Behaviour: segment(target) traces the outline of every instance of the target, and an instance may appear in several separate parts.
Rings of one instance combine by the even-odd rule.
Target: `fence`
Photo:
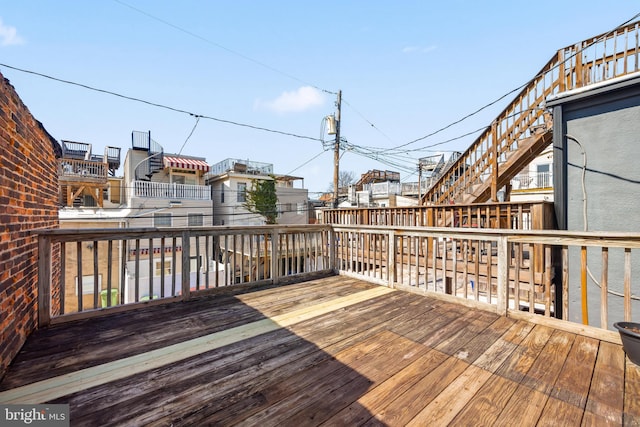
[[[39,324],[46,325],[53,319],[72,319],[96,314],[99,309],[136,304],[148,301],[184,300],[208,290],[242,284],[278,283],[288,277],[303,278],[307,276],[331,271],[331,250],[328,226],[302,226],[248,227],[217,227],[186,229],[151,229],[49,230],[39,234]],[[58,284],[51,281],[51,254],[55,245],[61,245],[61,276]]]
[[[632,260],[640,249],[640,234],[554,231],[550,230],[513,230],[380,226],[303,225],[299,226],[220,227],[190,229],[52,230],[40,233],[39,286],[40,324],[99,313],[102,308],[137,305],[145,301],[183,300],[216,289],[239,285],[275,284],[337,273],[353,276],[386,286],[423,292],[430,295],[490,310],[507,316],[541,319],[560,318],[567,327],[582,331],[583,325],[593,325],[600,329],[611,329],[613,322],[639,319],[640,297],[633,294],[633,284],[640,281],[640,266],[634,266]],[[55,245],[61,245],[61,277],[59,283],[51,283],[51,255]]]
[[[131,185],[133,189],[132,197],[147,198],[174,199],[207,200],[211,200],[211,187],[209,186],[154,182],[148,181],[144,181],[134,180]]]
[[[334,225],[336,248],[336,266],[341,272],[391,287],[419,290],[434,295],[443,295],[458,302],[473,304],[496,311],[500,314],[518,317],[524,313],[552,317],[609,330],[615,321],[632,320],[640,308],[639,297],[633,295],[632,284],[640,280],[640,267],[632,267],[632,253],[640,248],[640,234],[548,231],[485,230],[479,229],[360,226],[354,227]]]

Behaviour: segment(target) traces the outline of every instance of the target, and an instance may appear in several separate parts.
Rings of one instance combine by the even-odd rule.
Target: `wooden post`
[[[51,282],[52,278],[51,271],[51,239],[47,236],[39,236],[38,239],[38,324],[40,328],[49,325],[51,318],[50,308],[51,290]],[[82,293],[82,279],[78,279],[79,293]],[[64,293],[66,289],[60,289],[60,292]],[[61,257],[66,256],[62,252]]]
[[[632,308],[631,299],[632,296],[631,291],[631,248],[625,248],[624,257],[624,263],[625,267],[624,276],[624,321],[631,321],[631,306]]]
[[[506,236],[501,236],[497,242],[498,248],[497,289],[497,314],[503,316],[507,314],[509,294],[509,280],[508,276],[509,268],[509,260],[508,241]],[[490,284],[491,277],[489,277],[488,279]]]
[[[396,279],[396,256],[397,248],[395,235],[394,231],[390,231],[388,234],[387,258],[388,280],[388,284],[389,288],[394,288]]]
[[[491,157],[492,155],[491,167],[492,171],[491,184],[491,199],[493,202],[497,202],[497,194],[498,172],[498,158],[497,135],[497,123],[494,121],[491,125],[492,142],[492,146],[491,148],[492,152]]]
[[[600,328],[607,329],[608,319],[608,247],[602,247],[602,264],[601,283],[600,281],[601,289],[601,321]]]
[[[278,231],[274,229],[271,233],[271,269],[272,281],[274,285],[278,284],[280,276],[278,266],[279,260],[278,247],[278,243],[279,235]],[[294,254],[295,252],[295,245],[294,247]]]
[[[566,85],[565,68],[564,53],[564,49],[560,49],[557,54],[558,71],[559,77],[559,92],[563,92],[566,91]],[[577,59],[578,61],[581,59]]]
[[[589,324],[588,310],[587,291],[587,247],[582,245],[581,250],[581,295],[582,317],[582,321],[585,326]]]
[[[182,244],[182,281],[181,285],[182,291],[182,300],[190,300],[190,235],[188,231],[184,231],[181,236]]]

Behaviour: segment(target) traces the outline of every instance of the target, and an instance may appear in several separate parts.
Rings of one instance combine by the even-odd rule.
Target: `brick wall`
[[[31,114],[7,79],[0,73],[0,379],[4,375],[6,368],[23,344],[26,338],[37,326],[38,299],[37,237],[33,232],[38,229],[58,227],[58,186],[56,156],[60,156],[60,146]],[[59,275],[59,248],[54,250],[53,275]],[[52,310],[57,309],[52,302]]]

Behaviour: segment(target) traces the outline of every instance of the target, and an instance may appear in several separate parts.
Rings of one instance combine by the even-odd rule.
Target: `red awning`
[[[168,156],[164,156],[163,159],[165,167],[169,167],[176,168],[192,170],[201,170],[207,173],[210,169],[209,165],[203,160],[199,160],[187,158],[179,157]]]

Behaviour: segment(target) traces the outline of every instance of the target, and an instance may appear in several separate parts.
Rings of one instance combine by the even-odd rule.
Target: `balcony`
[[[212,166],[210,171],[206,176],[213,177],[231,172],[254,175],[263,175],[267,176],[273,174],[273,164],[239,159],[228,158]]]
[[[211,201],[211,187],[202,185],[173,184],[147,181],[134,180],[131,184],[132,192],[130,197],[141,198],[163,199],[178,200],[198,200]]]
[[[512,190],[528,190],[549,189],[553,188],[553,176],[551,172],[539,172],[537,173],[532,173],[520,174],[511,180]]]
[[[58,176],[60,181],[65,182],[90,182],[106,184],[108,175],[107,164],[101,161],[81,160],[66,158],[58,159]]]
[[[638,280],[630,258],[640,245],[640,235],[446,228],[325,225],[321,226],[221,227],[184,229],[84,230],[55,230],[40,234],[40,279],[38,295],[42,328],[32,335],[0,384],[0,403],[70,403],[72,424],[309,425],[433,425],[634,424],[640,422],[640,369],[625,358],[617,335],[608,326],[618,317],[637,318],[630,285]],[[92,303],[61,314],[66,298],[75,291],[72,275],[93,277],[87,287]],[[588,264],[606,291],[622,278],[622,298],[606,292],[580,294]],[[121,293],[102,308],[98,292],[126,287],[138,289],[130,302]],[[63,276],[52,283],[50,254],[61,246]],[[591,315],[570,303],[568,296],[598,308]],[[150,279],[159,261],[162,287]],[[101,270],[100,259],[111,260],[108,271]],[[211,262],[193,263],[200,255]],[[161,267],[172,260],[170,271]]]

